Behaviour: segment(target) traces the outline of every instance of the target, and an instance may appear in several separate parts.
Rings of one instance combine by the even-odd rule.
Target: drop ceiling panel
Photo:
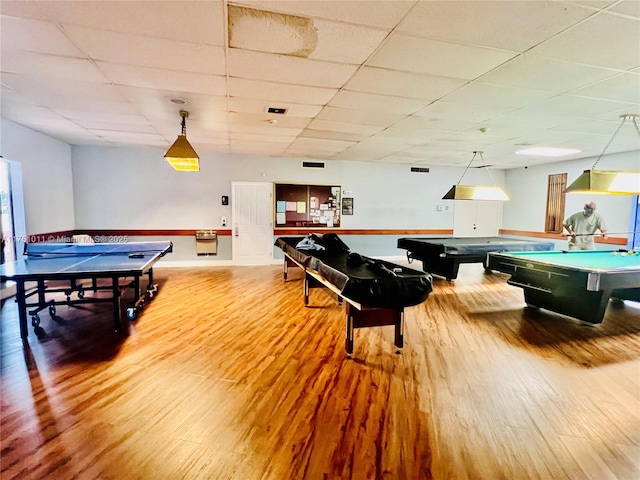
[[[329,103],[328,106],[341,108],[365,110],[384,112],[401,115],[410,115],[423,108],[429,101],[384,95],[375,94],[345,90],[341,90],[336,95]]]
[[[384,128],[379,126],[345,122],[328,120],[321,120],[316,117],[309,123],[308,127],[318,130],[323,130],[340,132],[361,134],[369,136],[379,132]]]
[[[359,70],[351,80],[343,87],[348,90],[416,99],[435,100],[448,94],[466,84],[466,80],[418,74],[365,66]]]
[[[78,50],[56,25],[50,23],[22,18],[4,16],[0,17],[1,25],[0,33],[1,39],[2,51],[9,50],[18,50],[73,57],[83,57],[82,51]],[[0,4],[4,4],[3,0]]]
[[[180,108],[189,111],[188,136],[197,151],[226,152],[272,156],[393,162],[467,165],[471,149],[480,148],[507,168],[517,164],[513,152],[521,143],[553,141],[558,146],[577,146],[583,157],[602,150],[623,114],[640,114],[640,1],[508,1],[252,1],[230,4],[220,0],[189,2],[148,0],[144,2],[20,1],[0,1],[0,57],[2,117],[69,143],[105,145],[158,143],[167,149],[180,130]],[[227,26],[226,13],[238,5],[276,13],[263,16],[275,21],[284,14],[300,16],[310,49],[288,52],[297,43],[271,24],[263,31],[250,27],[242,39],[242,49],[225,46],[238,32]],[[612,142],[611,150],[637,149],[637,132],[630,128]],[[282,118],[266,113],[265,107],[283,107],[289,111]],[[109,143],[91,131],[106,135],[110,131],[133,135],[109,135]],[[256,53],[275,46],[277,54]]]
[[[640,21],[620,16],[604,13],[598,13],[579,25],[573,27],[531,50],[533,54],[589,65],[622,70],[629,70],[640,66],[640,50],[637,45],[640,37]]]
[[[192,92],[123,86],[117,86],[118,90],[122,93],[122,96],[131,102],[133,106],[146,116],[159,120],[171,118],[180,120],[179,114],[179,110],[186,110],[192,113],[200,111],[215,112],[227,112],[227,99],[225,95],[215,95],[199,94]],[[171,102],[172,99],[181,100],[185,104],[178,104]]]
[[[538,90],[515,87],[496,85],[478,82],[474,82],[468,84],[445,97],[444,101],[452,103],[478,105],[482,105],[515,109],[521,108],[531,104],[542,100],[551,96],[549,92]]]
[[[556,97],[543,100],[529,106],[527,110],[534,114],[559,115],[570,115],[587,117],[606,114],[620,108],[632,107],[632,104],[628,103],[596,99],[587,99],[582,97],[571,95],[563,95]]]
[[[225,53],[223,48],[219,46],[207,45],[141,36],[136,34],[121,33],[82,27],[68,26],[65,31],[70,39],[85,53],[93,60],[105,62],[178,71],[215,75],[225,75]]]
[[[94,63],[88,59],[79,58],[37,53],[26,51],[10,50],[2,53],[1,68],[3,73],[13,73],[44,78],[51,77],[90,82],[107,83],[107,80],[96,67]]]
[[[45,78],[24,75],[8,74],[2,74],[2,83],[15,91],[31,97],[36,103],[45,104],[65,97],[81,99],[122,101],[124,99],[116,87],[108,83],[86,82],[68,79],[63,79],[52,77]]]
[[[523,52],[592,14],[592,11],[569,4],[551,1],[420,1],[411,12],[399,25],[398,31],[437,40],[457,44],[482,46]]]
[[[510,61],[479,78],[478,81],[499,85],[505,85],[546,91],[557,94],[566,92],[615,75],[616,71],[572,63],[534,55],[524,54]]]
[[[302,137],[325,139],[342,140],[355,142],[359,142],[363,140],[369,136],[365,134],[360,134],[334,131],[318,130],[307,128],[299,135]]]
[[[281,137],[298,137],[302,132],[304,128],[295,128],[280,126],[276,128],[268,124],[248,124],[245,123],[241,124],[237,124],[230,126],[230,135],[234,135],[246,133],[272,136],[272,141],[277,141]]]
[[[318,42],[316,48],[310,53],[309,58],[358,65],[364,62],[378,47],[388,34],[388,30],[382,30],[349,24],[316,20],[315,24],[318,30]]]
[[[392,34],[388,40],[367,63],[369,65],[396,70],[427,74],[437,76],[471,80],[491,70],[517,55],[517,52],[454,44],[396,34]],[[451,58],[456,58],[457,62],[451,62]]]
[[[156,133],[143,133],[128,131],[98,130],[91,130],[92,133],[110,142],[139,143],[145,145],[164,145],[166,142],[162,136]]]
[[[271,102],[264,100],[230,97],[229,100],[229,112],[260,114],[265,113]],[[316,116],[323,107],[319,105],[313,105],[289,103],[278,102],[277,106],[287,109],[286,115],[291,117],[312,118]],[[277,120],[280,116],[275,114],[267,114],[269,118],[273,118]]]
[[[617,3],[611,7],[608,11],[630,16],[637,19],[640,19],[640,3],[636,0],[624,0]]]
[[[429,131],[433,130],[442,132],[443,131],[453,132],[473,127],[475,123],[463,117],[457,118],[443,118],[420,116],[410,116],[394,124],[393,128],[397,131],[403,131],[401,130],[412,132]]]
[[[233,97],[243,97],[255,99],[262,99],[271,102],[276,102],[281,101],[295,103],[305,103],[319,105],[324,105],[336,94],[337,90],[327,88],[292,85],[283,85],[278,83],[253,80],[242,78],[235,78],[229,78],[229,95]],[[270,106],[278,107],[276,104]]]
[[[225,22],[223,12],[223,3],[219,0],[210,0],[206,1],[155,1],[121,2],[101,1],[39,2],[42,10],[48,19],[59,24],[82,26],[94,29],[106,29],[116,32],[133,33],[154,38],[222,46],[224,45]]]
[[[99,68],[106,77],[116,84],[121,85],[182,92],[189,92],[213,95],[224,95],[226,91],[226,79],[222,76],[211,75],[141,67],[136,67],[104,62],[97,62]]]
[[[229,146],[230,152],[236,154],[247,154],[279,156],[284,156],[287,148],[286,144],[266,142],[250,142],[245,139],[240,140],[232,140]]]
[[[311,60],[294,56],[280,55],[236,49],[229,49],[229,74],[233,77],[238,77],[289,84],[333,88],[340,88],[356,71],[357,66]]]
[[[291,128],[304,128],[309,122],[309,118],[295,117],[283,115],[277,117],[277,124],[273,125],[269,124],[269,120],[273,117],[263,113],[254,114],[250,113],[242,113],[232,112],[228,114],[228,120],[231,127],[235,124],[260,125],[268,125],[275,132],[278,127]]]
[[[325,107],[316,118],[323,120],[331,120],[352,123],[378,126],[383,127],[391,125],[405,118],[405,116],[392,114],[384,112],[365,111],[361,110],[347,109],[331,107]]]
[[[328,139],[322,139],[303,137],[298,137],[291,145],[295,147],[301,147],[308,146],[311,148],[327,151],[337,152],[354,145],[356,142]]]
[[[41,2],[29,2],[22,0],[3,0],[0,4],[0,14],[13,17],[22,17],[32,19],[45,21],[49,19],[42,7]]]
[[[104,124],[118,124],[129,125],[150,126],[148,120],[144,117],[140,115],[118,114],[106,114],[100,115],[100,122]],[[90,128],[83,122],[95,123],[96,114],[80,110],[61,109],[57,109],[54,111],[63,117],[75,121],[79,121],[86,128]]]
[[[414,5],[416,1],[377,1],[373,2],[357,0],[344,1],[340,0],[292,2],[257,0],[244,0],[236,3],[259,9],[270,11],[322,18],[328,20],[334,20],[356,25],[362,25],[390,29],[398,23]]]
[[[455,132],[443,130],[427,129],[417,127],[413,124],[399,124],[388,128],[379,134],[380,137],[398,137],[409,143],[416,144],[421,144],[433,141],[433,140],[445,137],[450,135]]]
[[[261,142],[275,144],[279,144],[281,149],[285,147],[295,140],[297,135],[285,136],[286,135],[274,136],[269,131],[264,131],[263,134],[246,132],[233,132],[228,136],[232,142],[236,140],[243,140],[253,142]]]
[[[596,99],[613,100],[633,104],[640,104],[640,77],[636,74],[621,74],[582,88],[571,91],[572,95],[582,96]]]
[[[432,118],[461,119],[476,123],[480,123],[513,110],[511,106],[503,107],[499,107],[492,105],[476,105],[460,103],[452,103],[444,101],[437,101],[416,112],[414,116],[423,116]]]
[[[83,119],[82,124],[83,128],[90,130],[102,131],[107,130],[125,132],[129,132],[151,134],[158,134],[155,127],[148,124],[123,123],[111,122],[89,120]],[[64,112],[58,112],[63,115],[64,115]]]

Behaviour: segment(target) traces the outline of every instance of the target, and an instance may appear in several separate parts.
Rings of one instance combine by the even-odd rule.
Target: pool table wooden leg
[[[394,343],[397,348],[396,354],[400,354],[402,349],[404,345],[404,309],[400,309],[395,312],[396,317],[395,322]]]
[[[404,345],[404,309],[380,308],[373,308],[360,310],[346,301],[346,345],[347,357],[350,358],[353,352],[354,342],[354,330],[358,328],[363,328],[385,326],[394,326],[394,344],[397,348],[396,353],[400,353]]]
[[[349,305],[347,302],[346,315],[346,327],[345,346],[348,360],[352,358],[354,342],[354,319]]]

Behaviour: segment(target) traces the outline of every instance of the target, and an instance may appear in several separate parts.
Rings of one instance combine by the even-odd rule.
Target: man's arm
[[[601,215],[599,218],[600,222],[599,223],[599,229],[602,234],[603,239],[607,239],[607,235],[608,229],[603,217]]]
[[[565,222],[564,224],[563,222],[563,226],[567,231],[571,237],[575,240],[576,235],[572,228],[570,224]]]

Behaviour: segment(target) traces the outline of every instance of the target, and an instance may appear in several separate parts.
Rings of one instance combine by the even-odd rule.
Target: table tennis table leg
[[[112,288],[114,316],[114,326],[115,332],[120,333],[121,329],[121,313],[119,280],[118,277],[112,277]]]
[[[18,305],[19,320],[20,334],[22,339],[26,340],[28,336],[27,308],[26,305],[26,295],[25,282],[16,278],[16,297]]]
[[[140,277],[136,275],[134,277],[133,284],[135,296],[134,297],[136,300],[140,298]]]

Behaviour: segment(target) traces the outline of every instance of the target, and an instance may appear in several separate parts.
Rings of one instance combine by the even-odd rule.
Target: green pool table
[[[526,305],[546,309],[573,317],[587,323],[596,324],[602,322],[609,299],[614,298],[625,300],[640,301],[640,252],[602,250],[586,251],[537,251],[488,254],[488,268],[512,275],[507,283],[523,288]]]

